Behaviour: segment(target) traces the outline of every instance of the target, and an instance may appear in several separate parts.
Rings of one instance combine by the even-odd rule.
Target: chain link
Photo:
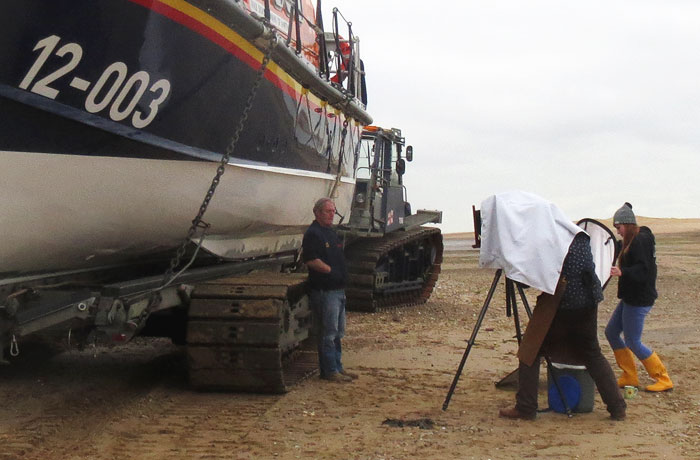
[[[206,194],[201,204],[197,215],[193,220],[186,237],[171,260],[169,267],[164,275],[164,286],[173,281],[175,270],[179,265],[185,253],[190,240],[194,237],[198,229],[202,229],[202,239],[204,238],[210,225],[202,220],[205,213],[225,171],[225,168],[234,152],[237,143],[244,128],[258,90],[261,83],[275,47],[278,39],[277,35],[273,31],[270,41],[269,46],[265,53],[253,85],[251,89],[242,113],[233,135],[221,159],[217,168],[216,173]]]
[[[15,335],[13,334],[11,338],[10,347],[10,354],[12,357],[16,357],[20,355],[18,343]]]

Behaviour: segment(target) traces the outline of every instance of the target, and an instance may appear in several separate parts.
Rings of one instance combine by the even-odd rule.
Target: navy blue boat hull
[[[108,263],[176,245],[196,212],[222,153],[228,148],[258,73],[262,51],[211,14],[180,0],[4,0],[0,5],[0,151],[1,168],[0,230],[9,237],[2,246],[0,272],[44,271]],[[316,197],[334,195],[341,213],[348,212],[354,184],[354,164],[362,122],[350,116],[346,107],[334,107],[303,86],[273,59],[267,69],[226,172],[217,201],[208,216],[213,234],[235,240],[260,235],[287,235],[297,231],[313,219],[310,207]],[[299,202],[290,204],[292,194]]]

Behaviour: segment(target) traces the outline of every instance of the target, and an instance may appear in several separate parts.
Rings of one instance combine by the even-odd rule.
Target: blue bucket
[[[556,378],[562,392],[566,400],[568,407],[573,411],[579,403],[581,396],[581,387],[577,379],[569,375],[563,375]],[[553,383],[549,385],[548,392],[548,400],[550,409],[559,413],[566,413],[565,407],[562,401],[555,385]]]

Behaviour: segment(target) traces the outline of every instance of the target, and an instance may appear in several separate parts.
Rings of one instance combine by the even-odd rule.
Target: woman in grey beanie
[[[647,226],[638,227],[631,205],[627,202],[616,211],[613,218],[613,224],[622,238],[618,266],[611,268],[611,275],[618,277],[618,296],[620,300],[605,329],[606,337],[612,348],[618,365],[624,372],[618,380],[618,386],[640,386],[634,357],[640,359],[648,373],[657,382],[646,387],[647,391],[657,392],[671,390],[673,386],[666,369],[657,354],[641,342],[645,318],[651,309],[657,296],[655,284],[657,273],[655,253],[655,237]],[[624,341],[620,336],[624,333]]]

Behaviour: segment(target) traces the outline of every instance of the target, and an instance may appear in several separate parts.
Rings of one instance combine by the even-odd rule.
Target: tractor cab
[[[406,200],[406,190],[403,184],[403,177],[406,167],[406,161],[412,161],[412,146],[405,147],[405,139],[397,128],[385,129],[374,126],[368,126],[363,131],[361,144],[356,157],[356,184],[351,211],[350,221],[348,226],[355,230],[384,234],[406,226],[405,219],[411,215],[411,206]]]

